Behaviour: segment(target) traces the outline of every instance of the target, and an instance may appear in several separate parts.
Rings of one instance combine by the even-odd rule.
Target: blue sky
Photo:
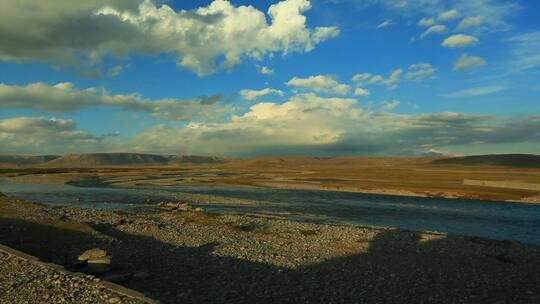
[[[247,156],[283,154],[344,155],[404,155],[502,153],[540,153],[540,4],[530,1],[500,0],[417,1],[393,0],[347,1],[343,0],[229,1],[119,1],[93,0],[83,3],[0,0],[0,38],[4,41],[0,47],[0,153],[65,153],[111,151],[131,151],[161,153]]]

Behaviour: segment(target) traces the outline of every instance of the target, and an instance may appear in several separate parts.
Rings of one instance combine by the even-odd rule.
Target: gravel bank
[[[70,275],[57,271],[52,268],[37,264],[27,260],[5,252],[0,251],[0,303],[73,303],[86,303],[90,304],[99,303],[126,303],[140,304],[144,302],[128,298],[120,294],[114,292],[105,287],[100,279],[92,276],[82,276]]]
[[[101,277],[141,292],[164,303],[433,303],[534,303],[540,301],[540,247],[511,242],[495,241],[477,238],[342,225],[321,225],[242,215],[222,215],[190,211],[175,211],[157,207],[142,213],[113,212],[61,207],[48,207],[8,198],[0,198],[0,243],[62,265],[73,271],[84,271],[75,259],[84,250],[97,247],[104,249],[112,256],[112,270]]]

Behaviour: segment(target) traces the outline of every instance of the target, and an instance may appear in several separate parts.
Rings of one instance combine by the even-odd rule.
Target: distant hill
[[[79,168],[108,167],[147,166],[172,166],[186,164],[214,164],[227,162],[225,158],[209,156],[188,156],[166,155],[147,154],[135,153],[91,153],[87,154],[71,154],[59,157],[48,162],[42,164],[41,167],[60,168]]]
[[[65,155],[43,164],[46,167],[56,167],[60,168],[71,167],[75,168],[78,167],[93,167],[116,166],[135,166],[148,165],[152,166],[167,165],[170,158],[170,156],[166,156],[149,154],[127,153],[90,153],[88,154],[73,154]]]
[[[169,159],[169,164],[189,164],[187,163],[196,164],[217,164],[224,163],[230,160],[231,159],[221,157],[211,156],[187,156],[184,155],[180,156],[174,156]]]
[[[56,155],[40,155],[36,156],[24,155],[0,155],[0,165],[23,166],[33,165],[37,165],[45,163],[53,160],[60,157]]]
[[[540,168],[540,155],[524,154],[500,154],[498,155],[478,155],[459,157],[439,159],[432,161],[432,164],[439,165],[488,165],[512,167],[525,168]]]

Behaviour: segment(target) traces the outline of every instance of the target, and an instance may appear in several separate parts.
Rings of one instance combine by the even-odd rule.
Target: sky
[[[0,153],[53,154],[102,152],[129,152],[247,157],[269,155],[303,155],[326,156],[355,155],[458,155],[508,153],[540,153],[540,2],[520,0],[335,0],[231,1],[101,0],[75,1],[0,0]]]

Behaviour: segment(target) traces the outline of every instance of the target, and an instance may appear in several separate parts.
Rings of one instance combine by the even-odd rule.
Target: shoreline
[[[145,186],[189,186],[193,187],[202,186],[242,187],[253,188],[268,189],[309,190],[351,193],[355,193],[404,197],[430,198],[435,199],[440,198],[444,199],[473,200],[501,203],[516,203],[534,205],[540,205],[540,194],[516,200],[517,199],[496,200],[479,197],[471,197],[459,192],[447,193],[440,192],[434,193],[427,191],[417,192],[409,190],[393,189],[359,189],[355,187],[330,186],[324,185],[319,186],[311,184],[302,184],[300,183],[293,185],[289,183],[282,183],[278,184],[272,183],[257,183],[235,184],[224,182],[217,182],[207,183],[203,182],[189,183],[182,183],[167,185],[163,185],[151,183],[151,180],[145,180]],[[79,187],[114,188],[121,188],[136,187],[140,181],[123,181],[121,184],[107,178],[100,178],[101,180],[91,177],[90,178],[68,179],[60,179],[58,182],[53,180],[52,184],[64,184]],[[10,181],[23,184],[44,183],[41,179],[44,176],[40,176],[37,181],[33,179],[22,180],[11,177],[3,177]]]

